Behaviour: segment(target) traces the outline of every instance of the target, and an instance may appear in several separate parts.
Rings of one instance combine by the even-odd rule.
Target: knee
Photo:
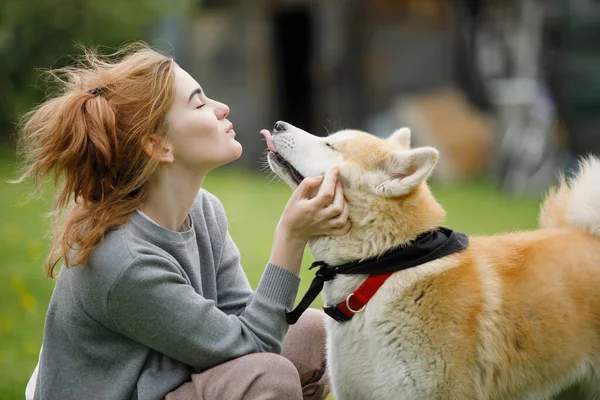
[[[303,398],[300,377],[296,368],[290,361],[281,355],[269,353],[260,353],[253,355],[256,374],[253,386],[257,393],[262,393],[260,398],[273,399],[287,399],[294,400]]]
[[[324,312],[314,309],[308,309],[303,314],[296,324],[291,326],[284,340],[282,355],[292,361],[299,373],[301,382],[305,392],[305,399],[307,391],[317,390],[318,387],[322,387],[326,391],[329,386],[326,371],[326,337],[325,320],[327,317]]]
[[[324,357],[326,338],[326,329],[325,324],[327,316],[324,312],[310,308],[305,311],[296,324],[291,327],[283,344],[285,350],[286,344],[290,345],[294,343],[302,343],[303,351],[313,354],[322,353]]]
[[[325,322],[327,317],[325,313],[319,310],[313,308],[309,308],[303,313],[298,322],[298,325],[308,332],[315,336],[324,337],[326,336]]]

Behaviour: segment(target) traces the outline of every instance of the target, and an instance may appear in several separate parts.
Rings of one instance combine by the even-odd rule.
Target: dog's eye
[[[327,147],[328,147],[333,150],[335,150],[334,146],[332,144],[328,143],[326,143]]]

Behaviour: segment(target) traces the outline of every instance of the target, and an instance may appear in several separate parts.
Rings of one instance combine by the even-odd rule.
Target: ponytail
[[[102,186],[96,181],[108,178],[112,161],[117,158],[117,150],[115,113],[104,97],[78,91],[55,98],[42,105],[31,113],[29,118],[22,130],[29,133],[28,149],[21,149],[22,153],[27,155],[31,166],[18,181],[22,181],[31,176],[37,181],[51,173],[57,186],[62,175],[65,179],[64,187],[57,199],[56,207],[65,207],[69,197],[100,200],[98,191]]]

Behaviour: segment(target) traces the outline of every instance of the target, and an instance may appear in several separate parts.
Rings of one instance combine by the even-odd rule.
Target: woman
[[[58,71],[63,90],[28,114],[20,132],[21,148],[28,164],[20,179],[54,177],[60,186],[54,209],[57,215],[52,250],[46,264],[51,278],[59,259],[63,263],[48,309],[34,398],[39,399],[272,399],[322,398],[328,394],[323,362],[323,322],[316,310],[286,334],[285,310],[292,308],[299,284],[298,274],[305,245],[313,235],[344,235],[349,231],[348,214],[336,170],[323,177],[306,178],[291,197],[276,228],[270,257],[256,291],[252,293],[239,262],[239,253],[227,231],[226,215],[217,197],[200,188],[208,171],[239,158],[242,150],[228,117],[229,107],[207,97],[197,82],[171,59],[137,43],[122,50],[113,58],[101,59],[89,51],[82,64]]]

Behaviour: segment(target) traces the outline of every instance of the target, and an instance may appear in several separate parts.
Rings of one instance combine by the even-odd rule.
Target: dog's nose
[[[279,133],[287,130],[288,126],[288,125],[286,122],[282,121],[277,121],[275,124],[273,129],[274,133]]]

